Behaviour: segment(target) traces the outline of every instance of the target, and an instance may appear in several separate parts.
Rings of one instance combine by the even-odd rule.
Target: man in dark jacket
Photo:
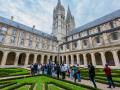
[[[106,64],[104,70],[105,73],[107,78],[109,87],[107,88],[111,88],[112,85],[114,89],[115,88],[114,81],[113,83],[112,77],[111,70],[108,66],[108,64]]]
[[[91,80],[95,88],[97,88],[95,81],[95,68],[92,64],[92,62],[89,66],[88,64],[89,76],[90,82]]]
[[[57,64],[55,69],[57,74],[57,78],[59,78],[60,70],[60,66],[61,65]]]

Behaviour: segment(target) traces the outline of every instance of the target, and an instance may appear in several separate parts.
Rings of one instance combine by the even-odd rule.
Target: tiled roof
[[[68,36],[72,35],[79,32],[83,31],[96,26],[101,24],[112,20],[116,18],[120,17],[120,10],[118,10],[102,17],[91,22],[77,28],[76,28],[70,32],[69,32]]]
[[[12,21],[3,17],[0,17],[0,23],[3,23],[14,27],[22,30],[25,31],[32,33],[33,33],[42,37],[49,38],[47,39],[57,40],[56,37],[52,36],[53,35],[48,34],[36,29],[34,29],[30,27],[19,23],[14,21]]]

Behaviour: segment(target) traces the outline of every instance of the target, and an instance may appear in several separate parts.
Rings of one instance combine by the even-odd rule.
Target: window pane
[[[112,33],[112,38],[113,40],[117,40],[118,39],[118,35],[117,32],[113,32],[115,33]]]
[[[0,35],[0,42],[1,44],[4,40],[5,36],[1,34]]]

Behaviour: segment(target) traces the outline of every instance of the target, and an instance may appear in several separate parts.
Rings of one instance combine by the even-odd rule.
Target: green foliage
[[[42,76],[37,76],[31,77],[29,76],[21,78],[17,78],[8,80],[7,79],[3,81],[0,82],[4,84],[3,82],[8,81],[9,82],[13,82],[14,84],[14,82],[17,84],[6,87],[3,87],[2,90],[15,90],[13,89],[22,90],[24,88],[25,90],[26,86],[26,85],[30,85],[30,86],[29,90],[33,90],[33,89],[36,85],[36,89],[34,90],[42,90],[43,84],[45,84],[45,86],[46,90],[47,90],[46,85],[47,87],[51,84],[54,85],[50,88],[62,88],[66,90],[86,90],[86,88],[89,90],[97,90],[93,88],[88,86],[84,86],[79,84],[76,84],[72,82],[69,82],[65,80],[63,81],[59,79],[58,81],[58,79],[45,76],[41,75]],[[56,89],[51,89],[54,90],[58,90]]]
[[[4,77],[11,76],[20,75],[29,74],[29,71],[27,69],[19,68],[0,68],[0,77]]]

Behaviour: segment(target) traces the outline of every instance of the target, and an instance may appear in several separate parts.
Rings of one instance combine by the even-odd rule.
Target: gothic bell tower
[[[57,37],[57,39],[59,42],[63,42],[63,39],[62,38],[66,36],[66,32],[65,23],[65,10],[63,6],[62,7],[61,2],[62,1],[58,0],[57,6],[54,8],[53,15],[53,19],[52,32],[53,36]]]
[[[75,25],[74,16],[72,16],[69,6],[68,5],[68,9],[66,19],[66,35],[75,28]]]

